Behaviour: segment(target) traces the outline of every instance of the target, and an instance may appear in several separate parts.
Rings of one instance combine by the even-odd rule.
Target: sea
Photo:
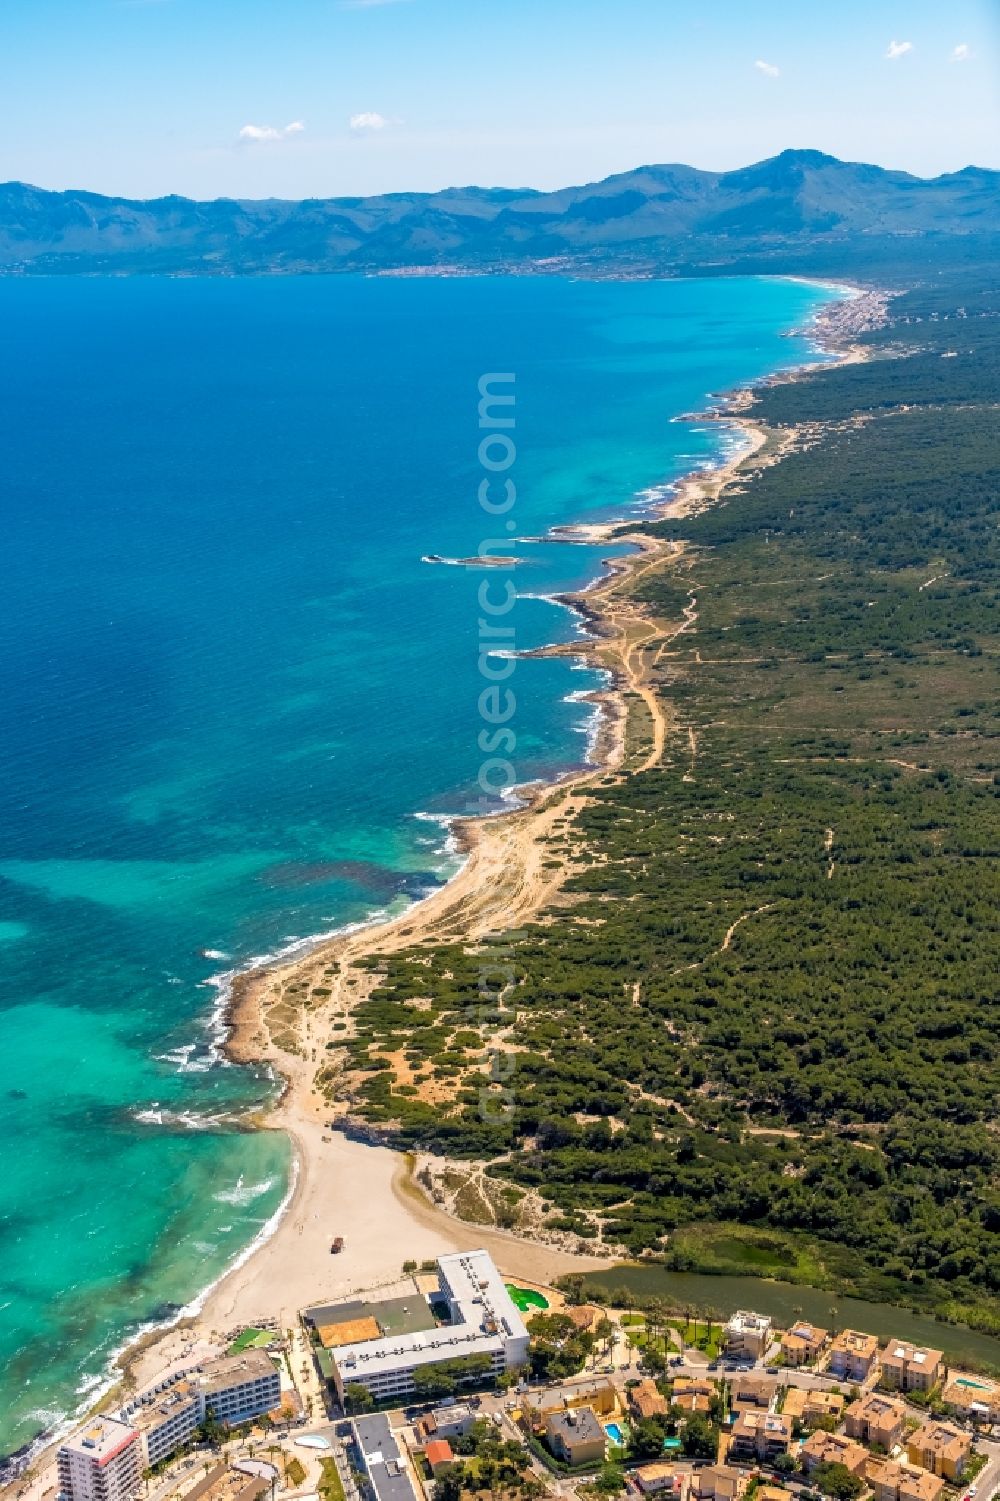
[[[272,1225],[288,1190],[291,1151],[283,1134],[247,1128],[277,1086],[266,1070],[230,1066],[218,1048],[229,976],[244,965],[418,900],[457,868],[448,817],[507,806],[520,784],[579,768],[593,743],[597,674],[573,659],[523,659],[514,652],[581,635],[581,620],[550,596],[593,582],[612,549],[552,540],[557,525],[637,516],[681,474],[716,463],[741,439],[733,427],[676,419],[709,406],[727,389],[818,357],[806,325],[837,290],[772,278],[592,282],[552,277],[307,277],[258,279],[61,277],[0,280],[0,1073],[0,1454],[23,1453],[81,1413],[107,1382],[110,1359],[134,1333],[183,1311]],[[499,686],[511,736],[488,755],[481,694]],[[471,569],[460,561],[484,552],[519,558],[514,569]]]

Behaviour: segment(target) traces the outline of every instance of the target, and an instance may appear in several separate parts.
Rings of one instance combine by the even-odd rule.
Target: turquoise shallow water
[[[468,556],[491,534],[478,503],[478,378],[487,371],[516,372],[516,533],[537,536],[559,522],[626,512],[637,494],[717,455],[720,433],[669,421],[718,391],[804,358],[806,340],[781,336],[832,294],[779,280],[583,284],[553,279],[65,280],[0,281],[0,463],[6,539],[0,563],[0,1124],[6,1160],[0,1187],[0,1452],[17,1449],[60,1420],[99,1385],[109,1353],[134,1329],[187,1303],[266,1227],[284,1195],[289,1157],[284,1138],[240,1128],[272,1086],[261,1074],[224,1065],[216,1050],[219,974],[266,952],[421,895],[450,870],[440,817],[473,804],[480,752],[477,574],[421,563],[421,555]],[[520,781],[572,767],[584,754],[589,711],[575,696],[597,680],[565,660],[516,663],[515,768]],[[593,578],[601,555],[590,548],[518,543],[520,595],[512,616],[519,648],[575,633],[574,619],[539,595]]]

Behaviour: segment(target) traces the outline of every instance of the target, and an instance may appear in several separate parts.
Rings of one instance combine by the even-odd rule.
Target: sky
[[[723,171],[799,146],[930,176],[973,164],[1000,168],[1000,0],[584,0],[0,0],[0,179],[144,198],[175,192],[193,197],[328,197],[477,184],[548,188],[596,180],[645,162],[680,162]]]

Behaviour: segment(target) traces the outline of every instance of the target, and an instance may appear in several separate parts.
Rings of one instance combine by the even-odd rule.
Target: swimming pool
[[[966,1378],[956,1378],[955,1384],[964,1388],[968,1388],[980,1391],[986,1391],[990,1389],[986,1384]]]
[[[677,1437],[666,1437],[663,1443],[663,1449],[667,1451],[678,1450],[681,1446],[681,1439]]]
[[[619,1424],[613,1422],[604,1425],[605,1431],[612,1443],[619,1447],[623,1448],[625,1444],[625,1434]]]

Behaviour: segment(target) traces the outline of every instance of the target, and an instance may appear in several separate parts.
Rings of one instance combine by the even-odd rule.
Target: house
[[[640,1381],[629,1391],[628,1398],[629,1407],[636,1418],[642,1421],[668,1412],[668,1404],[653,1380],[647,1378]]]
[[[829,1369],[835,1376],[860,1384],[868,1380],[877,1369],[879,1350],[877,1337],[846,1328],[833,1339],[830,1349]]]
[[[565,1386],[552,1387],[525,1396],[523,1406],[533,1425],[538,1428],[542,1427],[549,1416],[555,1413],[586,1406],[598,1414],[610,1416],[618,1411],[618,1401],[615,1387],[608,1380],[593,1380]]]
[[[903,1391],[930,1391],[945,1375],[942,1351],[924,1347],[919,1347],[907,1342],[892,1341],[881,1354],[881,1384],[887,1388]]]
[[[988,1424],[1000,1423],[1000,1383],[983,1376],[959,1372],[952,1370],[942,1392],[942,1401],[958,1415],[968,1420]]]
[[[887,1459],[870,1458],[866,1467],[866,1478],[873,1493],[874,1501],[938,1501],[944,1488],[944,1481],[924,1470],[916,1470]]]
[[[763,1356],[770,1342],[772,1326],[772,1320],[768,1317],[750,1311],[740,1310],[731,1317],[725,1326],[725,1346],[727,1353],[738,1357],[743,1356],[757,1360]]]
[[[781,1342],[783,1360],[786,1365],[797,1367],[813,1363],[824,1349],[829,1337],[828,1331],[801,1321],[791,1327],[783,1336]]]
[[[777,1393],[778,1382],[776,1378],[752,1373],[738,1373],[733,1378],[731,1385],[731,1400],[734,1410],[738,1411],[746,1406],[768,1411],[773,1404]]]
[[[671,1404],[685,1414],[693,1414],[710,1415],[712,1406],[712,1402],[709,1396],[700,1392],[683,1392],[678,1394],[675,1390]]]
[[[714,1382],[708,1377],[702,1377],[679,1375],[673,1379],[672,1391],[674,1399],[681,1395],[688,1394],[698,1394],[710,1397],[715,1393],[716,1387]]]
[[[784,1416],[800,1423],[805,1427],[813,1427],[824,1422],[838,1422],[847,1400],[839,1393],[791,1387],[787,1391],[782,1410]]]
[[[690,1501],[740,1501],[748,1488],[750,1477],[728,1465],[714,1465],[694,1472],[691,1477],[689,1496]]]
[[[553,1414],[545,1423],[545,1434],[548,1445],[555,1457],[573,1466],[604,1462],[605,1457],[607,1437],[593,1409],[589,1407],[580,1407]]]
[[[674,1495],[682,1495],[684,1477],[675,1464],[667,1462],[654,1462],[639,1467],[631,1472],[632,1476],[644,1496]]]
[[[777,1455],[787,1451],[792,1435],[791,1420],[783,1416],[752,1408],[748,1408],[738,1412],[731,1432],[730,1447],[731,1456],[741,1458],[756,1458],[761,1461],[773,1460]]]
[[[455,1463],[455,1456],[451,1446],[447,1439],[440,1439],[434,1438],[427,1443],[424,1450],[424,1456],[430,1468],[432,1476],[436,1479]]]
[[[911,1464],[919,1466],[935,1475],[953,1482],[960,1480],[971,1448],[971,1436],[953,1425],[932,1420],[927,1422],[907,1439],[907,1456]]]
[[[851,1438],[837,1433],[815,1432],[802,1444],[801,1457],[804,1472],[810,1476],[818,1466],[826,1464],[843,1464],[853,1475],[862,1475],[869,1457],[867,1450]]]
[[[452,1404],[435,1409],[424,1417],[414,1426],[418,1439],[424,1442],[433,1439],[452,1439],[462,1436],[470,1431],[475,1421],[475,1416],[471,1408],[463,1404]]]
[[[845,1413],[846,1432],[851,1437],[869,1444],[877,1444],[888,1451],[902,1439],[907,1413],[906,1405],[902,1401],[870,1390],[849,1406]]]

